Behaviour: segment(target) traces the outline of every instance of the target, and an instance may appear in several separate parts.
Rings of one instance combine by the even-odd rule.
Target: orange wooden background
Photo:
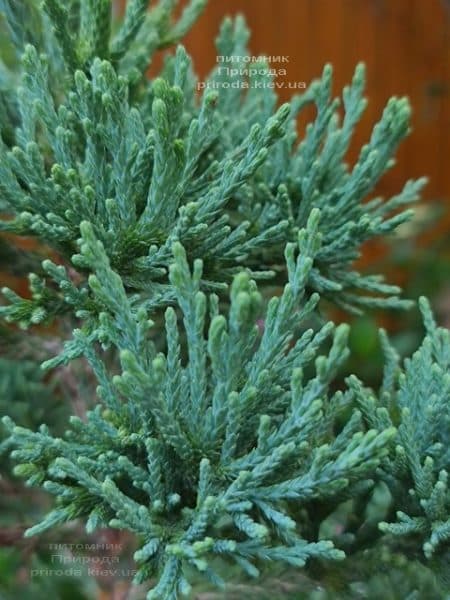
[[[401,146],[398,153],[398,163],[384,178],[379,188],[380,193],[396,193],[407,178],[427,175],[430,179],[424,195],[433,200],[449,202],[448,222],[450,226],[450,0],[210,0],[205,11],[187,38],[185,44],[194,58],[197,71],[201,78],[214,65],[216,53],[213,43],[223,16],[242,12],[253,33],[250,44],[252,54],[289,55],[287,80],[309,82],[320,74],[325,63],[332,62],[335,74],[335,92],[339,93],[343,86],[350,81],[356,63],[363,60],[367,67],[367,95],[369,102],[365,115],[356,134],[350,158],[355,157],[355,152],[368,138],[371,127],[380,114],[388,98],[393,95],[409,96],[413,109],[412,134]],[[282,90],[281,99],[286,100],[293,90]]]

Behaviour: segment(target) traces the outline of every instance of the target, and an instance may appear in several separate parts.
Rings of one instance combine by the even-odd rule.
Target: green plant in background
[[[248,68],[248,32],[242,19],[225,20],[217,40],[218,64],[198,93],[190,59],[181,45],[168,57],[157,79],[147,79],[146,71],[155,52],[179,42],[203,8],[204,1],[191,1],[177,21],[172,16],[176,1],[162,0],[147,11],[147,0],[129,0],[122,23],[114,26],[110,0],[73,0],[68,3],[1,0],[0,5],[5,43],[0,73],[0,199],[4,215],[1,231],[34,237],[52,250],[52,259],[34,262],[28,299],[6,288],[0,313],[6,321],[25,327],[52,323],[55,328],[42,368],[53,375],[68,367],[79,374],[71,388],[59,386],[67,400],[82,397],[82,414],[58,418],[52,427],[25,422],[12,406],[3,422],[8,433],[3,443],[16,463],[15,475],[55,496],[54,508],[27,530],[26,537],[61,530],[80,520],[90,535],[113,528],[135,535],[136,583],[145,585],[149,598],[167,600],[203,592],[205,581],[230,588],[260,574],[267,579],[276,569],[289,568],[283,579],[302,577],[304,593],[312,598],[335,594],[375,597],[385,581],[373,573],[390,566],[385,578],[412,598],[426,588],[443,598],[449,553],[448,434],[447,333],[435,327],[428,307],[424,309],[428,335],[401,375],[395,352],[384,339],[387,366],[380,394],[369,391],[353,376],[343,383],[340,370],[347,358],[347,326],[327,323],[318,307],[321,297],[355,313],[367,307],[405,308],[397,287],[353,270],[364,241],[392,232],[412,214],[402,207],[416,200],[425,180],[409,181],[393,199],[367,199],[408,131],[409,109],[406,99],[391,99],[352,169],[344,161],[352,133],[364,109],[364,68],[358,65],[352,83],[343,90],[343,118],[331,93],[331,67],[301,95],[279,108],[273,88],[253,84],[270,80],[270,68],[262,58]],[[297,115],[308,103],[317,106],[317,117],[298,142],[295,124]],[[359,581],[364,564],[370,565],[372,577]],[[273,578],[268,587],[287,597]]]

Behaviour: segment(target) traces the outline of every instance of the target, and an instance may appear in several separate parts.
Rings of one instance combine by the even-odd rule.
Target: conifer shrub
[[[216,42],[219,61],[200,91],[191,60],[179,43],[202,10],[205,0],[193,0],[176,20],[172,15],[176,1],[128,0],[122,22],[113,22],[111,0],[25,1],[0,0],[0,27],[5,40],[0,67],[0,231],[35,238],[49,254],[43,262],[33,259],[26,298],[4,287],[1,318],[23,329],[54,326],[55,354],[39,360],[46,377],[33,375],[44,404],[50,376],[64,365],[86,364],[96,385],[87,389],[86,415],[43,415],[39,424],[21,421],[20,413],[5,405],[3,450],[10,452],[15,475],[54,497],[53,509],[24,533],[33,536],[63,529],[71,521],[82,522],[90,535],[107,527],[131,532],[137,540],[135,582],[146,586],[149,599],[171,600],[194,594],[207,582],[230,593],[241,579],[252,593],[252,577],[303,577],[299,598],[374,597],[388,584],[401,598],[447,597],[450,535],[449,452],[450,332],[437,326],[425,297],[419,301],[427,333],[418,351],[403,363],[384,332],[380,333],[386,362],[381,389],[372,391],[354,375],[342,380],[341,369],[348,356],[348,324],[334,325],[323,316],[330,303],[353,313],[372,308],[404,309],[412,304],[380,276],[357,272],[355,262],[365,241],[390,234],[412,214],[406,206],[416,201],[426,180],[408,181],[398,194],[387,200],[370,196],[409,129],[410,109],[406,98],[391,98],[353,166],[344,162],[352,135],[365,107],[363,64],[338,99],[333,99],[331,66],[301,94],[279,107],[274,89],[251,84],[270,77],[268,62],[261,58],[242,87],[230,85],[243,76],[223,67],[228,60],[245,71],[249,33],[242,18],[225,19]],[[315,105],[316,116],[299,140],[296,118],[307,105]],[[173,47],[156,79],[146,73],[158,50]],[[288,597],[287,593],[269,585],[274,597]],[[14,368],[0,363],[1,372]]]

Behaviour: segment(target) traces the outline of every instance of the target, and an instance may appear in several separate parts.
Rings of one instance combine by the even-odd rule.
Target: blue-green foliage
[[[351,269],[364,241],[392,231],[411,214],[397,209],[415,200],[425,180],[409,181],[401,193],[385,203],[379,199],[364,202],[385,170],[393,164],[392,155],[408,131],[409,109],[406,99],[391,99],[352,169],[344,161],[352,133],[365,107],[363,66],[357,68],[353,81],[343,92],[344,117],[340,123],[337,100],[331,98],[331,67],[301,95],[276,110],[277,96],[271,87],[251,88],[269,67],[263,60],[254,64],[259,75],[235,76],[246,63],[219,63],[205,83],[205,90],[197,99],[191,61],[180,45],[157,79],[148,80],[143,76],[155,51],[181,38],[205,3],[194,0],[175,24],[170,23],[174,0],[162,1],[147,13],[145,0],[128,1],[125,19],[113,35],[109,0],[61,3],[45,0],[42,10],[31,0],[23,4],[2,0],[3,25],[18,61],[4,59],[2,130],[4,134],[0,146],[0,195],[9,218],[0,223],[2,230],[39,237],[73,263],[84,278],[87,266],[81,257],[75,256],[82,221],[87,219],[129,291],[137,292],[149,308],[167,305],[174,293],[167,276],[174,242],[181,241],[191,259],[202,257],[204,265],[203,289],[222,289],[243,267],[255,278],[272,278],[282,270],[285,242],[295,241],[313,207],[321,208],[322,246],[308,280],[308,288],[353,311],[365,306],[401,306],[397,287],[385,284],[379,276],[364,276]],[[47,264],[37,276],[47,278],[49,290],[26,301],[11,297],[12,306],[1,310],[7,318],[24,323],[41,322],[70,309],[98,312],[83,292],[76,298],[56,289],[54,268]],[[225,21],[217,41],[218,56],[226,58],[246,57],[248,32],[242,19]],[[298,141],[295,124],[297,115],[308,103],[317,106],[317,118],[308,126],[305,139]],[[21,25],[32,18],[37,20],[30,32]],[[239,77],[250,89],[236,87]]]
[[[199,574],[220,586],[224,562],[253,577],[270,562],[293,566],[332,565],[346,555],[363,560],[380,549],[424,561],[445,578],[449,549],[449,332],[436,327],[426,304],[422,302],[428,333],[422,346],[400,373],[398,356],[384,337],[386,371],[382,390],[377,395],[352,377],[346,388],[337,375],[347,356],[347,326],[325,323],[316,317],[321,296],[348,310],[408,304],[381,277],[361,275],[352,266],[365,240],[390,233],[411,214],[402,208],[416,199],[425,180],[408,181],[400,193],[387,201],[370,197],[380,177],[393,163],[393,153],[408,131],[409,109],[406,99],[391,98],[354,166],[344,163],[348,145],[365,106],[363,66],[358,66],[351,84],[344,89],[342,115],[331,93],[331,66],[300,95],[278,108],[274,89],[251,85],[271,75],[263,58],[245,75],[248,33],[242,18],[225,20],[217,40],[218,64],[197,93],[191,61],[180,45],[155,80],[145,77],[155,51],[174,45],[194,22],[205,2],[193,0],[174,23],[175,0],[162,0],[147,11],[147,0],[129,0],[122,24],[113,23],[110,0],[24,1],[0,0],[0,29],[6,41],[0,65],[0,231],[36,237],[54,253],[30,274],[30,299],[3,288],[2,317],[21,326],[38,325],[57,316],[78,325],[59,353],[42,365],[48,371],[83,356],[98,381],[97,394],[85,399],[90,408],[85,420],[72,416],[63,436],[43,424],[35,431],[4,417],[17,475],[55,495],[55,508],[26,534],[35,535],[80,517],[89,533],[106,526],[134,532],[141,543],[134,557],[139,566],[136,582],[154,581],[149,598],[168,600],[187,594]],[[299,141],[295,118],[310,103],[318,114]],[[381,489],[388,500],[383,513],[373,508]],[[281,289],[278,296],[269,297],[265,283]],[[342,518],[342,532],[333,532],[332,524]]]
[[[235,561],[251,575],[257,574],[260,560],[282,561],[301,567],[309,557],[340,559],[344,555],[327,540],[307,540],[290,513],[298,504],[340,495],[369,477],[386,453],[395,428],[363,430],[360,412],[356,411],[337,435],[332,435],[337,416],[350,401],[342,392],[331,393],[329,386],[345,357],[346,325],[333,330],[329,323],[315,333],[309,328],[293,342],[293,333],[314,310],[319,296],[303,296],[315,253],[319,251],[318,224],[319,213],[315,209],[296,243],[286,246],[288,281],[281,296],[272,298],[264,312],[257,286],[244,271],[235,277],[231,287],[229,314],[220,314],[217,296],[201,292],[202,262],[196,259],[191,270],[183,247],[178,242],[173,249],[175,260],[170,269],[170,278],[182,318],[186,349],[181,348],[177,312],[170,306],[165,313],[167,350],[159,354],[147,333],[152,326],[144,309],[133,310],[119,276],[111,268],[104,248],[95,238],[91,226],[83,225],[81,253],[94,272],[89,281],[92,292],[107,308],[100,316],[102,344],[111,344],[120,351],[121,373],[111,378],[83,331],[74,332],[76,340],[84,340],[86,356],[98,378],[101,403],[89,414],[87,424],[74,417],[64,438],[53,438],[45,425],[36,433],[4,420],[11,429],[17,473],[57,496],[57,508],[27,533],[32,535],[79,516],[86,518],[88,531],[104,525],[132,530],[143,540],[134,558],[142,564],[136,580],[144,580],[157,572],[160,580],[148,598],[174,598],[188,589],[186,575],[190,566],[219,582],[210,562],[215,555]],[[329,335],[333,339],[328,355],[317,356],[318,348]],[[302,370],[315,360],[315,376],[303,382]],[[264,333],[260,333],[255,320],[264,313]]]
[[[383,461],[379,474],[390,490],[396,522],[380,522],[380,530],[396,537],[409,538],[420,544],[425,557],[436,564],[441,575],[447,577],[450,558],[450,493],[448,483],[450,468],[450,332],[445,328],[437,327],[427,301],[422,297],[420,304],[426,328],[426,335],[421,346],[410,359],[406,359],[403,370],[399,366],[399,358],[383,332],[383,341],[386,352],[386,367],[383,386],[378,399],[360,384],[354,376],[349,382],[355,391],[357,402],[370,426],[380,428],[397,426],[395,443],[387,460]]]

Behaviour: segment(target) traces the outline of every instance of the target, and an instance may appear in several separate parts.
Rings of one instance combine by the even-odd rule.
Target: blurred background
[[[426,174],[431,178],[427,191],[427,198],[439,200],[450,197],[450,171],[447,164],[450,151],[449,121],[450,116],[450,1],[444,0],[211,0],[202,16],[187,37],[185,44],[194,59],[198,75],[202,78],[214,66],[216,58],[214,40],[224,16],[239,13],[244,15],[252,32],[250,45],[253,54],[281,55],[289,57],[285,80],[309,82],[320,74],[325,63],[333,63],[335,79],[335,90],[337,95],[351,79],[356,64],[363,60],[367,67],[367,93],[369,104],[353,143],[353,151],[357,150],[368,137],[373,123],[379,116],[388,98],[393,95],[409,97],[414,110],[413,123],[413,136],[401,147],[396,168],[384,178],[379,193],[391,194],[397,191],[405,179]],[[287,101],[293,90],[280,90],[280,100]],[[446,217],[446,225],[450,230],[450,211]]]
[[[426,175],[429,179],[422,202],[416,205],[416,217],[391,239],[368,244],[360,260],[362,269],[386,274],[387,281],[403,286],[405,297],[416,298],[421,294],[429,296],[440,324],[450,325],[450,0],[210,0],[207,8],[184,42],[192,57],[200,80],[216,63],[215,38],[225,15],[243,14],[252,32],[250,47],[253,55],[287,56],[286,75],[277,81],[309,83],[320,74],[326,62],[334,64],[334,93],[339,96],[343,86],[350,82],[357,62],[364,61],[366,65],[368,106],[351,145],[347,162],[354,163],[361,145],[366,142],[388,99],[393,95],[409,97],[413,110],[411,135],[399,148],[396,165],[382,178],[376,194],[389,197],[399,192],[406,180]],[[30,581],[30,564],[42,568],[51,565],[48,541],[64,541],[59,534],[42,542],[22,539],[23,526],[16,523],[36,521],[34,513],[41,514],[48,501],[44,494],[24,489],[14,478],[3,477],[0,482],[0,600],[14,600],[19,592],[22,600],[92,600],[116,600],[128,598],[126,583],[117,581],[43,576]],[[54,390],[38,370],[39,352],[43,352],[42,330],[31,331],[24,347],[15,331],[2,327],[0,349],[0,412],[10,414],[21,424],[32,427],[44,420],[57,428],[75,410],[81,374],[68,369],[58,372]],[[382,360],[377,331],[379,325],[386,327],[399,351],[407,355],[417,346],[422,335],[422,326],[416,309],[402,313],[375,312],[352,319],[351,349],[353,355],[347,370],[358,373],[370,385],[377,386]],[[28,239],[11,239],[3,235],[0,239],[0,281],[26,296],[28,285],[22,273],[28,271],[27,256],[21,250],[41,251]],[[132,546],[132,539],[111,537],[114,533],[105,530],[105,541],[125,547]],[[306,109],[299,122],[300,135],[308,121],[314,119],[314,110]],[[285,87],[280,93],[280,103],[298,91]],[[289,597],[279,590],[270,592],[270,598]],[[159,56],[149,73],[156,72],[164,57]],[[200,592],[195,598],[205,600],[217,596]],[[117,0],[115,8],[118,14],[123,10],[123,0]],[[348,315],[333,313],[332,318],[348,320]],[[1,460],[4,473],[10,466],[4,456]],[[187,2],[180,0],[180,11]]]

